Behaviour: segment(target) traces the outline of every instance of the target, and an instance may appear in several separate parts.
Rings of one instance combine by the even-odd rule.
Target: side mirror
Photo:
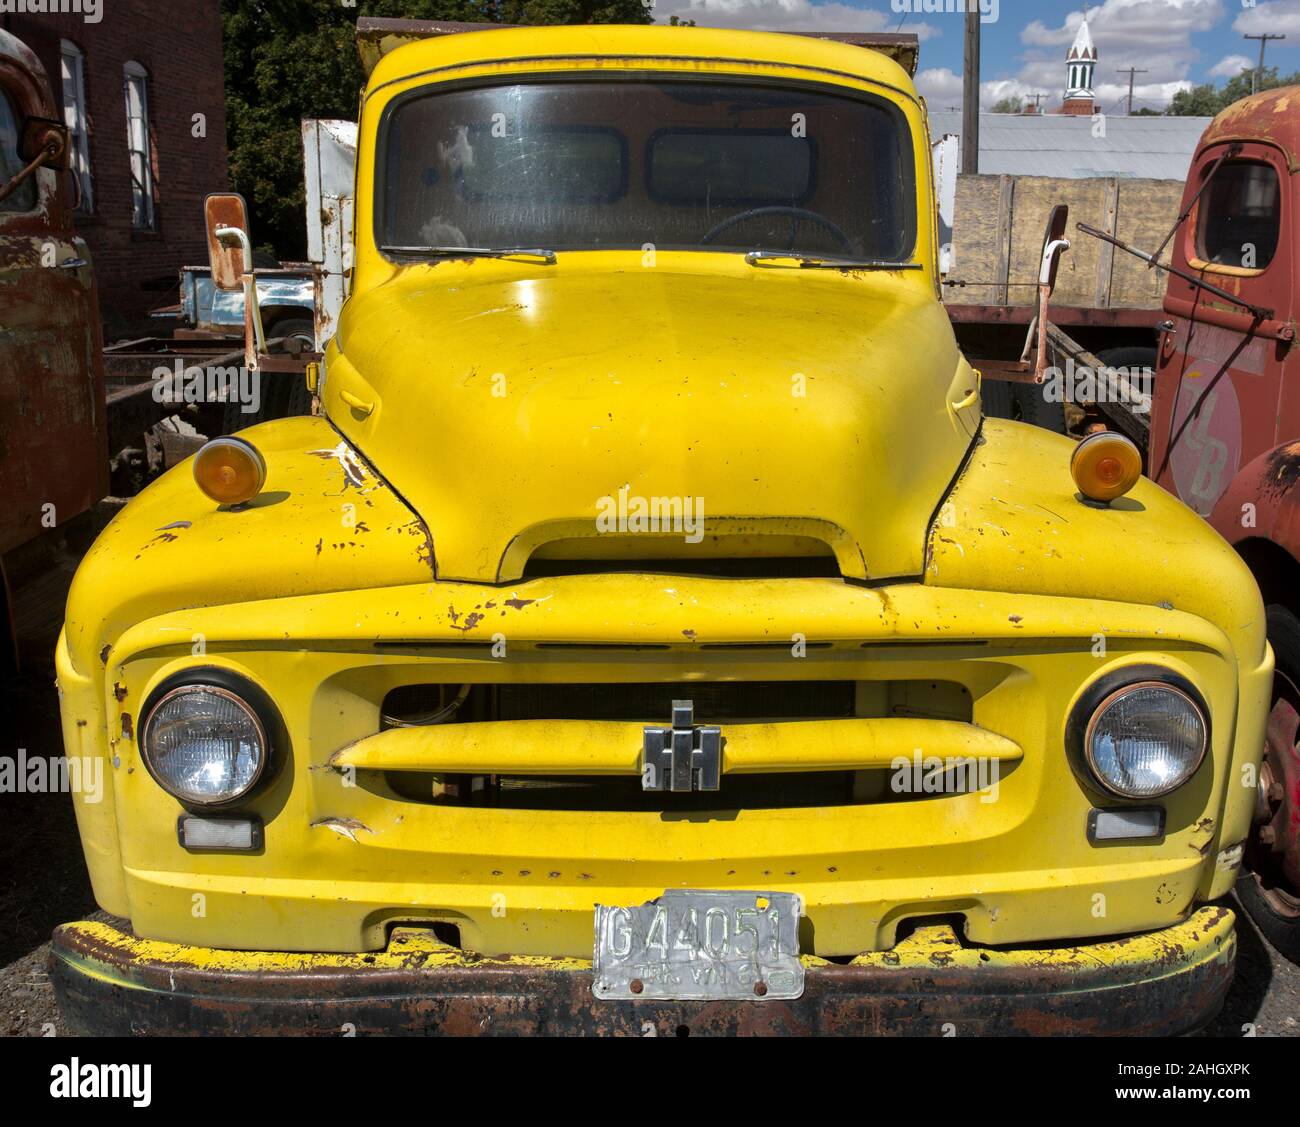
[[[245,252],[250,244],[247,208],[243,197],[234,193],[216,193],[206,196],[204,203],[205,225],[212,279],[216,288],[223,292],[234,292],[244,289],[244,274],[252,272],[251,254]],[[241,232],[243,239],[218,237],[218,229]]]
[[[1050,214],[1044,237],[1042,262],[1039,283],[1047,285],[1049,293],[1054,291],[1058,273],[1061,253],[1070,247],[1065,237],[1068,221],[1068,205],[1059,204],[1054,206]]]
[[[25,162],[32,162],[43,156],[42,165],[60,171],[66,170],[69,166],[68,129],[64,124],[47,119],[31,117],[24,121],[19,150],[21,159]]]
[[[212,278],[216,289],[224,292],[243,291],[244,298],[245,362],[250,371],[257,370],[266,347],[249,234],[247,210],[243,197],[233,193],[214,193],[205,198],[205,224]]]

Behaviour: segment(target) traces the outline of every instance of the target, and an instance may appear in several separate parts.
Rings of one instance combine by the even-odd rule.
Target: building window
[[[132,226],[138,230],[155,230],[155,215],[152,172],[150,153],[147,84],[147,72],[138,63],[128,62],[124,68],[127,127],[132,194]]]
[[[93,213],[93,188],[90,164],[88,120],[86,110],[85,77],[85,62],[83,54],[75,44],[65,40],[61,44],[61,72],[64,121],[69,131],[69,164],[79,189],[77,209],[80,213]]]
[[[19,116],[7,92],[0,88],[0,184],[4,183],[23,169],[27,163],[21,159],[20,152]],[[0,200],[0,211],[15,212],[31,212],[37,207],[35,176],[30,176],[6,197]]]

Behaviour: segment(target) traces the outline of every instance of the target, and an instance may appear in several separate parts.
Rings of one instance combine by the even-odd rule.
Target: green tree
[[[1173,116],[1215,116],[1230,105],[1251,94],[1253,67],[1228,80],[1221,88],[1211,83],[1195,86],[1191,90],[1179,91],[1175,94],[1166,112]],[[1300,84],[1300,72],[1287,76],[1280,76],[1276,67],[1265,67],[1261,86],[1263,90]]]
[[[648,23],[653,20],[647,0],[359,0],[353,8],[334,0],[222,0],[231,187],[244,195],[250,207],[253,236],[259,248],[288,261],[305,257],[306,232],[300,127],[302,118],[355,118],[364,77],[354,42],[354,23],[359,16],[526,24]]]
[[[992,113],[1009,114],[1018,114],[1022,112],[1023,108],[1023,102],[1021,98],[1017,96],[1009,96],[998,101],[992,108]]]

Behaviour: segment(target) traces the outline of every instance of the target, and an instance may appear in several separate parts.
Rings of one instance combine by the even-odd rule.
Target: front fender
[[[1265,539],[1285,550],[1293,560],[1300,560],[1300,508],[1295,490],[1300,480],[1300,441],[1293,441],[1276,447],[1257,457],[1240,470],[1209,516],[1210,524],[1234,546],[1251,539]]]

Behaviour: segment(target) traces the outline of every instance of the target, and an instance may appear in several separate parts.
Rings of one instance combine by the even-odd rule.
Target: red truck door
[[[107,487],[107,447],[99,314],[88,249],[76,235],[72,221],[69,176],[44,166],[0,200],[0,478],[5,484],[5,503],[0,512],[0,555],[85,511],[105,494]],[[36,56],[16,38],[0,29],[0,188],[28,163],[22,138],[34,119],[60,120],[45,74]]]
[[[1203,188],[1200,198],[1172,244],[1172,263],[1258,308],[1254,313],[1171,275],[1164,306],[1172,327],[1161,336],[1149,466],[1157,480],[1217,526],[1231,543],[1258,524],[1258,514],[1230,504],[1233,482],[1258,458],[1300,434],[1300,388],[1283,377],[1293,361],[1296,185],[1284,150],[1264,142],[1221,142],[1202,145],[1188,179],[1186,201]]]

